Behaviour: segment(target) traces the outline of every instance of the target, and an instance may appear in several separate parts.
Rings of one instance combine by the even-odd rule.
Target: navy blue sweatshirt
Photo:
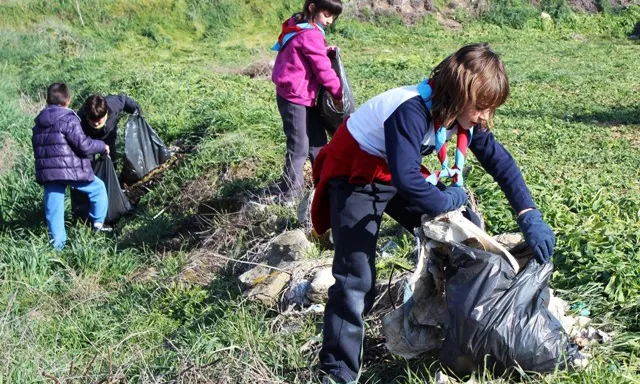
[[[427,182],[420,172],[422,157],[435,151],[435,137],[433,123],[430,113],[414,86],[393,89],[377,96],[370,100],[353,113],[347,123],[347,127],[362,149],[370,154],[386,158],[392,177],[392,183],[405,198],[407,198],[431,216],[435,216],[446,211],[450,204],[449,197],[435,186]],[[501,188],[516,213],[527,208],[536,208],[520,171],[511,155],[495,138],[490,131],[475,127],[473,137],[469,147],[484,169],[491,175]],[[449,138],[456,130],[450,130],[447,134]]]

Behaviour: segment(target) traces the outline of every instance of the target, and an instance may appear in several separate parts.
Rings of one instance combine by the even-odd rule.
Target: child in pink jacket
[[[341,108],[342,98],[342,89],[339,77],[332,68],[327,52],[324,29],[334,22],[342,11],[342,0],[305,0],[303,11],[295,14],[283,23],[281,34],[272,49],[278,51],[272,75],[272,80],[276,86],[277,105],[283,121],[283,127],[287,140],[287,151],[281,181],[272,188],[272,192],[277,192],[279,202],[291,204],[304,188],[303,167],[308,155],[313,163],[318,152],[327,142],[326,132],[320,121],[315,102],[320,87],[324,86],[335,99],[337,108]]]

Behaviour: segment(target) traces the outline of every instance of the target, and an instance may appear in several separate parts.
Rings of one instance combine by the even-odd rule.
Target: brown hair
[[[47,92],[46,101],[48,105],[57,105],[62,106],[66,104],[70,99],[70,91],[65,83],[53,83],[48,87]]]
[[[467,105],[471,103],[479,110],[491,109],[490,120],[482,123],[483,128],[489,128],[492,124],[492,119],[496,109],[506,101],[509,95],[509,84],[504,64],[495,52],[491,49],[487,43],[480,43],[466,45],[445,59],[433,69],[430,76],[433,81],[432,112],[434,118],[442,120],[445,126],[450,126]]]
[[[89,120],[93,121],[97,121],[101,119],[106,115],[108,110],[106,100],[100,95],[90,95],[85,101],[82,107],[85,115]]]
[[[298,13],[294,15],[299,21],[310,22],[315,21],[316,16],[323,11],[328,11],[337,18],[342,12],[342,0],[305,0],[302,12]],[[315,6],[314,12],[312,14],[309,10],[310,4],[314,4]]]

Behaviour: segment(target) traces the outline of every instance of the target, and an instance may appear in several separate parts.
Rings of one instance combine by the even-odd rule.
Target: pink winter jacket
[[[321,85],[327,89],[336,100],[342,100],[342,89],[340,81],[336,73],[332,68],[330,59],[327,55],[326,43],[322,32],[314,28],[303,30],[289,40],[279,52],[276,59],[272,75],[272,81],[276,84],[276,94],[293,103],[308,106],[314,105],[317,94]],[[289,25],[295,25],[294,17],[289,20]]]

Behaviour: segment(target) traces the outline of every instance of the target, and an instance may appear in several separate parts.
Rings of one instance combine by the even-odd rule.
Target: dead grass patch
[[[4,137],[0,138],[1,143],[0,146],[0,176],[1,176],[10,171],[13,167],[16,161],[16,153],[18,146],[16,142],[12,138],[5,134]]]
[[[615,126],[611,128],[612,136],[615,139],[619,139],[621,138],[626,140],[630,143],[633,148],[638,149],[640,148],[640,137],[636,133],[636,132],[631,130],[624,126]]]
[[[210,70],[216,73],[225,74],[245,75],[253,79],[266,79],[270,78],[275,62],[271,57],[264,55],[265,56],[260,56],[252,62],[242,67],[238,66],[210,65]]]
[[[46,105],[46,97],[44,93],[40,92],[37,94],[35,99],[31,97],[28,94],[21,92],[18,100],[21,111],[28,115],[35,117]]]

